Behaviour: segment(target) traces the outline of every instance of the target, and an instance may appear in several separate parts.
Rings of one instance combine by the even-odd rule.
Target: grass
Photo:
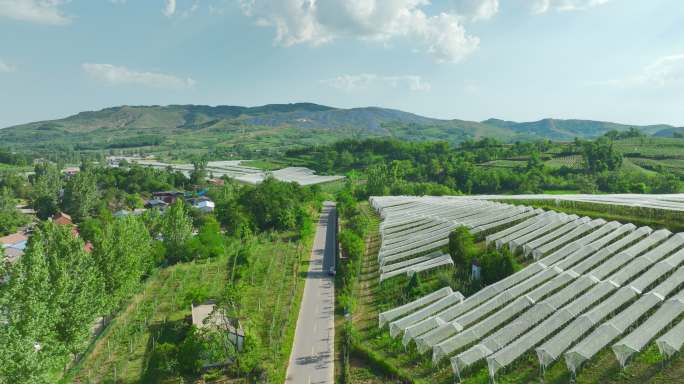
[[[494,160],[483,163],[479,165],[485,167],[498,168],[513,169],[519,167],[524,167],[527,165],[527,161],[523,160]]]
[[[321,184],[320,183],[321,192],[327,194],[326,199],[331,200],[335,200],[334,195],[344,188],[346,181],[345,179],[337,180]]]
[[[171,325],[182,323],[190,311],[190,301],[187,296],[192,289],[204,289],[209,297],[219,297],[227,281],[227,257],[203,263],[182,263],[160,270],[148,279],[140,293],[134,296],[128,304],[109,325],[102,335],[88,351],[83,359],[77,366],[72,375],[67,376],[67,380],[86,382],[120,382],[127,383],[142,382],[146,372],[146,368],[154,345],[162,335],[160,331]]]
[[[627,156],[632,157],[641,157],[657,159],[673,158],[678,159],[684,159],[684,139],[678,138],[669,138],[645,137],[643,138],[635,138],[615,141],[615,147],[621,152]]]
[[[637,157],[633,158],[628,158],[631,162],[641,167],[649,170],[659,172],[657,171],[663,170],[674,173],[681,177],[684,177],[684,159],[665,159],[657,160],[646,158],[640,158]]]
[[[117,316],[87,352],[65,381],[133,383],[174,383],[198,378],[156,377],[151,373],[150,358],[156,344],[162,342],[179,342],[173,339],[180,328],[185,326],[185,318],[190,315],[190,304],[194,292],[203,292],[208,299],[220,297],[232,274],[232,255],[237,249],[233,249],[221,258],[202,263],[183,263],[161,269],[147,280],[141,290]],[[255,334],[260,342],[261,364],[268,374],[269,382],[282,383],[284,379],[304,286],[301,271],[308,266],[308,251],[312,239],[307,239],[303,242],[291,241],[292,233],[260,235],[252,244],[252,256],[248,271],[243,279],[241,293],[242,323],[247,332]]]
[[[545,162],[544,165],[551,168],[559,168],[563,166],[573,169],[580,169],[582,166],[582,155],[568,155],[554,158]]]
[[[403,292],[407,281],[398,279],[391,279],[379,285],[378,280],[376,256],[380,244],[377,232],[378,221],[376,217],[369,237],[361,276],[357,291],[358,305],[352,319],[354,327],[359,334],[358,339],[362,344],[383,358],[384,362],[410,375],[408,382],[418,383],[445,384],[455,382],[448,362],[443,362],[435,367],[430,361],[429,353],[424,356],[417,353],[414,344],[405,349],[399,339],[391,339],[387,329],[377,329],[377,313],[410,300]],[[651,343],[645,351],[636,355],[624,371],[621,370],[611,350],[605,349],[587,363],[580,371],[576,379],[576,383],[594,384],[643,383],[667,383],[684,382],[684,358],[680,355],[665,363],[660,356],[655,345]],[[536,354],[528,352],[525,356],[497,375],[496,383],[550,383],[554,384],[569,383],[572,379],[562,360],[549,367],[541,378]],[[370,362],[356,356],[350,360],[352,383],[374,384],[397,381],[387,376]],[[424,290],[428,292],[447,284],[452,284],[452,288],[459,289],[446,271],[439,271],[425,276],[422,282]],[[489,384],[490,380],[485,365],[481,364],[463,377],[462,384]],[[615,212],[615,216],[625,222],[629,220]],[[363,206],[365,210],[372,214],[367,206]]]
[[[265,160],[246,160],[241,162],[241,165],[249,167],[252,167],[270,171],[276,170],[284,168],[288,166],[287,164],[279,161],[273,160],[269,160],[263,159]]]

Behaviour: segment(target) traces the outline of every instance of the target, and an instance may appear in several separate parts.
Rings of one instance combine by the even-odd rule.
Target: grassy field
[[[581,169],[582,165],[582,156],[578,155],[568,155],[566,156],[562,156],[553,158],[545,162],[544,165],[551,168],[559,168],[563,166],[573,169]]]
[[[65,381],[135,383],[176,383],[194,381],[196,377],[160,377],[152,372],[150,360],[156,344],[164,342],[177,342],[178,329],[187,326],[185,320],[190,314],[190,303],[199,295],[208,298],[219,298],[231,278],[233,255],[237,249],[232,249],[225,257],[202,263],[182,263],[160,270],[146,281],[143,288],[117,316],[93,345]],[[261,363],[268,374],[269,382],[281,383],[284,379],[304,284],[301,272],[307,269],[310,239],[302,243],[289,240],[289,234],[275,234],[271,236],[261,236],[253,241],[251,262],[240,292],[243,317],[242,324],[247,332],[255,334],[260,342]]]
[[[407,292],[407,279],[395,278],[379,284],[376,257],[380,245],[377,233],[378,222],[375,218],[372,234],[368,238],[367,250],[357,291],[358,307],[352,318],[358,341],[366,348],[374,352],[374,356],[384,364],[377,364],[369,359],[354,356],[350,359],[352,383],[367,384],[394,382],[449,384],[455,382],[448,360],[435,367],[430,360],[430,354],[420,355],[413,344],[405,349],[399,339],[391,339],[387,328],[380,330],[377,326],[377,313],[408,301],[416,296],[416,292]],[[575,379],[577,383],[595,384],[614,383],[684,383],[684,357],[679,356],[670,361],[663,361],[655,346],[652,342],[647,349],[631,360],[626,370],[622,371],[612,352],[605,349],[586,364]],[[550,366],[542,378],[536,356],[530,352],[520,360],[497,375],[496,383],[570,383],[573,379],[562,360]],[[421,282],[422,294],[447,285],[456,290],[464,290],[464,285],[455,280],[452,272],[441,270],[424,276]],[[471,384],[488,384],[490,380],[485,365],[481,364],[464,377],[462,383]],[[388,374],[388,366],[393,367],[392,371],[401,373],[404,378],[397,378],[396,374]]]
[[[666,159],[656,160],[648,158],[643,158],[636,157],[632,158],[628,158],[631,162],[643,168],[653,171],[657,171],[662,169],[672,173],[676,174],[681,177],[684,177],[684,159]]]
[[[493,160],[485,163],[479,164],[484,167],[503,168],[511,169],[519,167],[524,167],[527,165],[527,161],[523,160]]]
[[[634,138],[615,141],[615,147],[628,157],[642,157],[658,159],[673,158],[680,159],[684,159],[684,139],[678,138],[668,138],[646,137],[642,138]]]

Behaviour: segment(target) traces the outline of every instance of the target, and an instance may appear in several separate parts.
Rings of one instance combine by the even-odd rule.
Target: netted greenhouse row
[[[483,201],[456,201],[436,202],[413,201],[403,202],[396,199],[391,199],[382,205],[381,215],[384,219],[380,231],[382,241],[378,256],[380,268],[380,281],[397,276],[412,274],[441,267],[454,266],[450,256],[442,253],[438,249],[447,244],[449,235],[457,226],[464,226],[470,228],[500,222],[534,210],[526,207]]]
[[[510,288],[494,300],[505,302],[525,294],[524,299],[514,301],[496,313],[484,320],[468,331],[445,340],[436,338],[429,334],[424,337],[430,340],[430,345],[435,347],[433,351],[433,360],[438,361],[442,358],[480,338],[503,324],[511,318],[552,292],[578,278],[581,275],[573,270],[566,271],[543,258],[542,262],[533,264],[538,265],[543,269],[542,273],[526,279],[516,286]],[[603,252],[595,254],[589,257],[592,253],[583,251],[586,249],[591,251],[605,245],[601,239],[573,253],[566,255],[567,259],[575,259],[576,254],[586,258],[576,258],[575,262],[584,261],[584,265],[596,264],[602,259],[615,253],[618,249],[626,244],[646,235],[649,231],[645,229],[628,233],[618,241],[605,248]],[[479,318],[491,312],[490,310],[482,310],[478,309],[471,312],[470,317]],[[454,329],[463,328],[458,322],[469,315],[465,315],[453,322],[459,325]],[[553,267],[543,267],[545,261]],[[549,259],[556,259],[555,255],[550,255]],[[574,265],[567,264],[566,269]],[[464,322],[466,326],[472,322]]]
[[[518,339],[500,350],[487,359],[489,370],[492,377],[500,369],[509,365],[558,330],[571,320],[576,318],[588,308],[605,299],[627,281],[643,272],[670,252],[684,244],[684,240],[681,236],[675,235],[646,254],[635,259],[624,268],[605,279],[563,308],[532,329],[523,337]],[[540,362],[544,368],[558,356],[558,342],[549,348],[555,352],[555,357],[550,355],[545,349],[537,350]],[[562,340],[558,340],[562,344],[566,344],[568,340],[575,340],[578,336],[574,334],[572,339],[566,337]],[[624,252],[619,259],[624,259],[624,254],[629,256],[630,252]],[[633,253],[639,247],[635,246],[630,248]],[[639,244],[649,244],[643,241]]]
[[[484,195],[461,197],[469,199],[498,200],[509,200],[513,199],[522,200],[543,200],[566,201],[582,202],[621,206],[659,209],[677,211],[684,211],[684,194],[608,194],[604,195],[584,194],[551,195],[545,194],[529,194],[527,195]]]
[[[515,321],[507,324],[465,351],[460,353],[451,359],[454,372],[460,375],[464,370],[486,358],[491,376],[494,376],[498,370],[510,364],[544,338],[571,319],[579,315],[587,308],[601,301],[604,296],[611,291],[611,284],[598,284],[603,280],[618,286],[607,274],[628,263],[640,254],[664,241],[670,235],[669,231],[662,230],[654,232],[623,250],[619,247],[608,247],[590,256],[577,266],[584,266],[584,270],[578,272],[574,266],[570,271],[579,276],[562,289],[542,300],[517,317]],[[672,242],[681,245],[681,240],[665,242],[647,254],[657,260],[655,256],[670,251]],[[531,329],[538,324],[539,328]]]
[[[420,198],[395,197],[387,199],[374,197],[373,204],[386,219],[399,218],[382,228],[395,236],[390,244],[401,244],[402,231],[390,232],[400,224],[405,235],[411,232],[410,212],[428,212],[437,217],[453,215],[472,228],[499,229],[485,238],[487,243],[518,250],[538,261],[505,279],[484,288],[468,298],[444,297],[438,301],[404,310],[402,314],[380,324],[389,323],[391,337],[402,335],[404,346],[414,341],[421,354],[432,349],[434,362],[449,356],[455,375],[461,375],[477,364],[485,363],[492,377],[528,353],[535,352],[543,369],[563,355],[566,365],[573,372],[604,348],[611,347],[622,367],[633,356],[654,340],[664,357],[676,353],[684,343],[684,321],[675,324],[684,312],[684,292],[677,292],[684,281],[684,267],[677,269],[684,260],[684,235],[627,224],[539,210],[514,211],[508,207],[497,207],[488,210],[466,198]],[[414,219],[423,228],[430,228],[425,216]],[[509,217],[497,217],[492,209],[499,209]]]

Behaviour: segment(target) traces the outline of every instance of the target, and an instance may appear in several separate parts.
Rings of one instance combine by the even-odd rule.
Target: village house
[[[5,258],[11,263],[16,262],[23,254],[27,244],[28,239],[28,235],[23,231],[19,232],[2,237],[0,237],[0,247],[3,249]]]

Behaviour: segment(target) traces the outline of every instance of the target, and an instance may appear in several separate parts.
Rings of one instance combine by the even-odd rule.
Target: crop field
[[[382,219],[378,234],[369,241],[359,296],[363,301],[353,319],[361,345],[358,353],[367,359],[351,360],[354,382],[367,383],[381,382],[381,377],[392,377],[404,382],[450,383],[459,378],[463,383],[485,383],[492,379],[502,383],[541,382],[563,383],[575,378],[577,383],[620,382],[671,382],[683,373],[684,363],[679,351],[684,341],[684,257],[684,234],[627,223],[517,206],[521,216],[510,215],[513,206],[493,202],[446,198],[383,197],[370,200]],[[415,246],[400,248],[407,260],[445,249],[438,239],[448,236],[424,229],[446,222],[465,226],[483,240],[482,246],[507,247],[526,262],[523,269],[506,278],[475,292],[465,292],[466,287],[447,267],[421,273],[421,289],[417,292],[406,291],[407,278],[399,277],[380,282],[384,255],[378,255],[384,244],[394,233],[409,237],[415,233]]]
[[[547,166],[553,168],[559,168],[563,166],[573,169],[580,169],[582,166],[582,156],[578,155],[566,155],[564,156],[556,157],[543,163]]]
[[[676,159],[684,159],[684,139],[678,138],[667,138],[646,137],[642,138],[634,138],[615,141],[616,148],[625,155],[629,157],[643,157],[657,159],[663,159],[667,158]]]
[[[486,167],[503,168],[511,169],[518,167],[525,167],[528,161],[525,160],[493,160],[479,165]]]
[[[665,159],[657,160],[646,158],[628,158],[631,162],[645,169],[653,171],[665,170],[669,172],[675,173],[681,177],[684,176],[684,159]]]
[[[84,357],[66,378],[85,383],[105,382],[128,383],[175,383],[191,381],[197,378],[168,377],[158,371],[153,358],[155,347],[160,343],[174,341],[183,328],[187,328],[186,317],[190,315],[190,303],[221,298],[233,275],[236,247],[224,257],[204,262],[179,264],[160,270],[148,279],[141,291],[114,319],[87,352]],[[259,352],[262,364],[273,382],[282,382],[291,345],[303,286],[300,270],[306,268],[308,243],[290,242],[287,235],[262,236],[248,244],[252,257],[241,287],[242,324],[246,331],[257,336],[261,345]],[[262,295],[270,290],[273,295]]]
[[[140,293],[134,297],[130,303],[111,323],[91,348],[77,367],[74,380],[79,380],[86,383],[105,382],[157,382],[148,376],[147,366],[156,343],[163,341],[173,328],[182,326],[185,317],[189,315],[194,293],[200,292],[207,297],[220,297],[227,281],[227,258],[200,264],[181,264],[164,269],[150,277]]]

